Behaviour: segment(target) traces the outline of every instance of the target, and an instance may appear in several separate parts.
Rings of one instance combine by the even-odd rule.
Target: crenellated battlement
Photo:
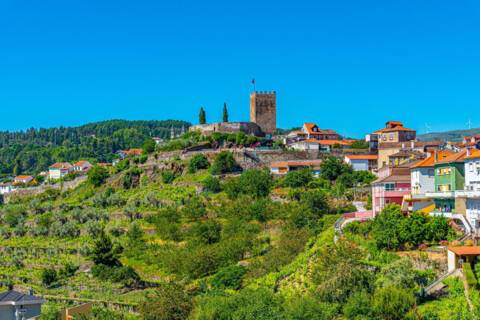
[[[256,91],[250,94],[250,121],[255,123],[259,125],[264,133],[273,134],[276,130],[276,91]]]
[[[252,95],[261,96],[274,96],[276,95],[276,91],[256,91],[252,93]]]

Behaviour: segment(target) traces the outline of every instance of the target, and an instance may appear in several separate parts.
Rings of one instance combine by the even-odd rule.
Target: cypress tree
[[[223,108],[223,122],[227,122],[229,121],[228,118],[228,111],[226,102],[225,101]]]
[[[199,116],[199,123],[202,124],[206,124],[206,113],[202,106],[200,109]]]

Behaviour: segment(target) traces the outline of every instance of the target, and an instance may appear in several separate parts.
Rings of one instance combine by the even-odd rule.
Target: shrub
[[[93,186],[98,187],[103,184],[108,177],[109,176],[108,171],[103,167],[95,166],[89,170],[87,174],[88,176],[88,180]]]
[[[175,179],[176,176],[175,175],[173,172],[168,170],[169,171],[163,171],[161,174],[162,179],[163,183],[168,184],[172,184]]]
[[[210,219],[204,222],[196,224],[193,228],[192,232],[194,237],[204,244],[212,244],[217,242],[220,240],[221,228],[220,224],[214,220]]]
[[[210,175],[211,176],[209,176],[203,180],[202,184],[205,192],[217,193],[221,191],[221,187],[220,180],[217,178]]]
[[[151,153],[155,151],[156,144],[154,140],[150,138],[147,138],[143,143],[143,151],[145,155]]]
[[[49,286],[55,282],[57,281],[58,277],[56,270],[54,269],[48,268],[50,269],[45,269],[42,271],[41,278],[42,282],[45,286]]]
[[[253,170],[248,170],[242,173],[239,179],[239,188],[241,193],[255,197],[265,197],[269,195],[272,184],[272,179],[270,173],[264,170],[260,170],[252,169]]]
[[[381,319],[390,320],[398,320],[405,319],[405,316],[415,304],[415,299],[413,295],[408,290],[392,287],[384,287],[376,290],[372,299],[373,303],[373,310],[377,317]]]
[[[179,285],[171,283],[160,284],[159,288],[152,292],[148,293],[144,301],[141,302],[139,306],[139,311],[145,320],[185,320],[189,315],[193,307],[191,296]]]
[[[220,289],[232,289],[236,290],[241,289],[242,279],[246,272],[246,270],[244,267],[237,265],[221,268],[213,277],[211,283],[213,287]]]
[[[239,167],[234,158],[232,153],[228,151],[223,151],[216,155],[213,163],[211,167],[211,173],[216,175],[228,173],[238,171]]]
[[[190,160],[188,166],[188,172],[190,173],[194,173],[202,169],[207,169],[210,165],[210,164],[206,156],[202,154],[195,154]]]
[[[305,170],[293,171],[288,172],[283,182],[283,185],[287,187],[293,188],[306,187],[313,179],[312,171],[309,169],[303,169]]]
[[[463,271],[469,288],[476,288],[478,283],[472,270],[471,264],[467,262],[466,262],[464,263],[463,264]]]

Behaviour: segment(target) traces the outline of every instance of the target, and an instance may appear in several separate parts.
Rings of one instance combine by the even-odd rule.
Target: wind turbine
[[[427,134],[431,132],[430,131],[431,127],[426,123],[425,124],[426,132]]]
[[[466,124],[467,124],[469,131],[471,129],[472,125],[471,119],[469,118]]]

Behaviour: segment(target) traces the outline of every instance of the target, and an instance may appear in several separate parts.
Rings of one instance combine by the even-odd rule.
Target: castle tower
[[[250,121],[255,123],[260,126],[263,132],[267,134],[273,134],[276,130],[276,91],[267,92],[256,91],[250,94]]]

